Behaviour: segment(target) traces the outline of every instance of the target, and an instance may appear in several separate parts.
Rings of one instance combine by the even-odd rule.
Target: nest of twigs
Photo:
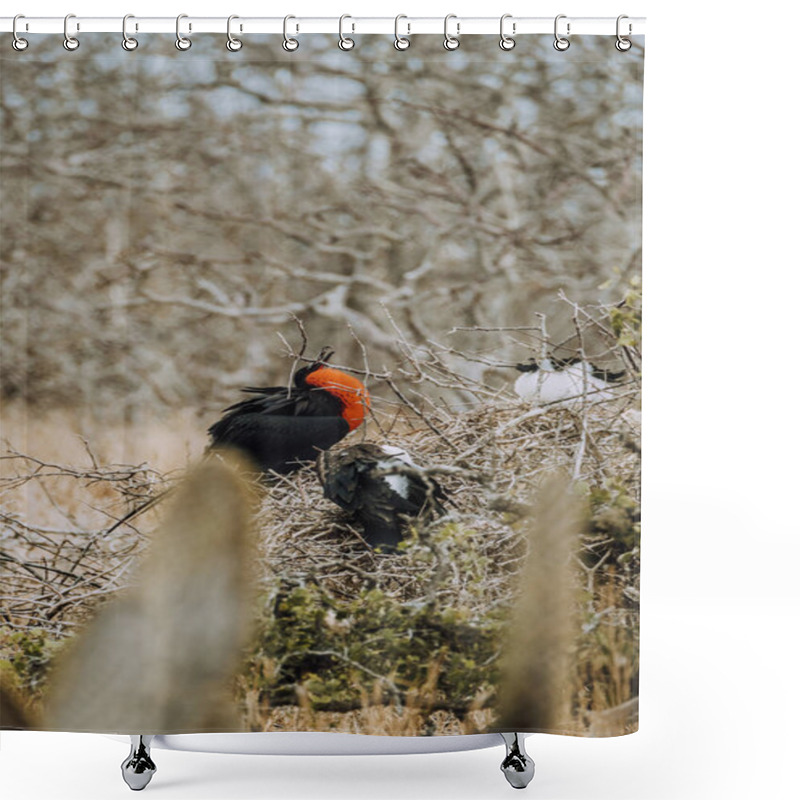
[[[2,574],[2,626],[9,631],[33,630],[58,639],[86,620],[96,606],[126,584],[128,570],[145,543],[144,535],[131,527],[121,527],[109,534],[108,529],[113,518],[101,507],[122,500],[128,507],[134,507],[165,488],[166,480],[159,472],[145,465],[100,464],[87,445],[90,466],[76,467],[44,461],[31,455],[11,451],[2,457],[7,470],[0,483],[0,570]]]
[[[590,491],[595,486],[619,486],[638,501],[640,486],[638,447],[638,416],[628,400],[534,408],[520,402],[492,403],[460,414],[429,413],[424,420],[406,415],[400,434],[374,437],[366,434],[366,440],[403,447],[423,469],[443,487],[448,498],[446,515],[424,525],[411,519],[401,555],[386,555],[371,550],[345,512],[323,498],[313,465],[274,481],[264,495],[257,521],[261,544],[265,581],[274,585],[275,578],[298,586],[312,581],[339,598],[353,598],[366,584],[380,588],[402,602],[434,598],[442,605],[453,603],[470,608],[477,619],[490,607],[511,602],[514,572],[524,557],[519,521],[534,512],[537,487],[545,475],[559,469]],[[457,549],[467,539],[470,558],[482,558],[491,569],[477,592],[474,572],[460,570]],[[613,537],[589,530],[583,540],[587,552],[596,555],[614,544]],[[455,530],[457,542],[447,541]],[[348,447],[350,438],[336,447]]]

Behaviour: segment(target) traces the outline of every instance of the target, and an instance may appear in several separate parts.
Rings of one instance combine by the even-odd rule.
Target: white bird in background
[[[585,393],[588,400],[592,402],[611,399],[613,395],[610,388],[625,377],[625,371],[615,372],[601,369],[577,357],[567,359],[545,358],[538,361],[532,358],[528,362],[517,364],[515,368],[522,373],[515,382],[515,391],[520,398],[540,404],[547,404],[570,400],[581,400]]]

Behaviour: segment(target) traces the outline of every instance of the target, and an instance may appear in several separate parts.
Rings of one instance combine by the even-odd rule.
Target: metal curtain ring
[[[555,17],[554,28],[554,35],[555,37],[553,45],[556,50],[562,52],[567,50],[570,45],[569,39],[560,35],[558,29],[560,19],[566,19],[568,15],[560,14]],[[567,21],[567,36],[570,35],[571,24]]]
[[[460,45],[460,41],[457,34],[460,32],[460,25],[456,14],[447,14],[444,20],[444,36],[443,45],[446,50],[451,51],[456,50]],[[449,34],[449,21],[452,19],[456,19],[456,35]]]
[[[500,19],[500,33],[499,48],[505,51],[508,51],[514,48],[516,44],[516,42],[512,35],[506,34],[504,29],[505,21],[512,18],[512,14],[503,14]],[[516,34],[516,26],[515,22],[512,22],[512,34]]]
[[[180,28],[181,20],[188,18],[188,14],[179,14],[176,19],[176,38],[175,45],[178,50],[185,51],[191,48],[192,44],[191,39],[184,37],[181,33]],[[191,24],[189,29],[191,33]]]
[[[129,19],[135,19],[134,15],[130,14],[126,14],[123,18],[122,25],[122,40],[121,45],[123,49],[129,52],[135,50],[138,46],[139,43],[137,39],[129,36],[127,32],[127,23]]]
[[[338,45],[341,50],[348,51],[354,48],[356,42],[351,38],[345,37],[343,31],[343,25],[345,20],[348,19],[352,20],[351,16],[347,14],[340,16],[339,23],[339,40]],[[354,24],[351,22],[351,30],[354,31]]]
[[[243,43],[241,39],[235,38],[232,34],[231,25],[232,21],[240,18],[236,15],[232,15],[228,17],[227,24],[227,37],[226,48],[231,52],[237,52],[242,49]]]
[[[17,24],[19,19],[25,19],[24,15],[19,14],[14,16],[12,26],[12,33],[13,37],[12,42],[12,46],[16,51],[21,52],[27,49],[29,41],[19,36],[17,32]]]
[[[616,28],[616,35],[617,39],[615,43],[616,49],[621,52],[626,52],[631,49],[632,45],[631,38],[623,37],[621,33],[621,21],[624,19],[629,20],[628,15],[621,15],[617,17]],[[632,25],[629,21],[628,26],[628,36],[632,35]]]
[[[410,38],[400,36],[399,31],[399,24],[401,19],[409,19],[406,15],[399,15],[395,17],[395,34],[394,47],[399,51],[407,50],[411,45]],[[410,23],[407,23],[407,34],[410,35]]]
[[[68,30],[69,20],[76,18],[76,14],[67,14],[64,19],[64,37],[63,46],[66,50],[71,51],[77,50],[80,44],[78,39],[70,35]],[[79,28],[76,24],[76,32]]]
[[[282,44],[283,49],[288,52],[292,52],[298,49],[299,45],[298,39],[290,37],[288,34],[288,26],[289,20],[294,20],[297,18],[291,15],[284,16],[283,31],[283,36],[284,38]]]

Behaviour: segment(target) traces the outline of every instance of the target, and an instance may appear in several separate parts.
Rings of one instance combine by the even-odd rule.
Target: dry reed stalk
[[[563,697],[568,669],[569,650],[575,637],[575,583],[570,564],[578,543],[578,536],[586,524],[586,513],[564,477],[551,474],[538,492],[535,517],[527,520],[528,552],[525,566],[519,577],[520,587],[505,646],[503,677],[499,692],[497,729],[509,731],[552,731],[564,728]]]
[[[214,459],[191,472],[177,493],[166,520],[153,535],[153,543],[139,567],[134,585],[107,605],[76,639],[59,664],[46,707],[46,729],[82,731],[184,732],[233,729],[238,726],[228,687],[239,665],[239,655],[249,636],[249,616],[252,610],[251,537],[248,509],[250,502],[245,483],[231,468]]]

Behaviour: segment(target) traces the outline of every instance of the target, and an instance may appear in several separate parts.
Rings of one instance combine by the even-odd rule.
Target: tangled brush
[[[572,654],[574,678],[569,700],[562,710],[561,728],[575,733],[592,731],[597,712],[629,700],[633,694],[638,630],[638,525],[639,475],[638,414],[623,390],[620,398],[609,402],[536,408],[516,402],[493,402],[461,413],[427,411],[424,421],[404,409],[396,412],[389,432],[373,440],[405,448],[420,467],[442,485],[449,499],[448,514],[424,525],[411,520],[400,555],[384,555],[369,549],[345,512],[325,501],[312,466],[277,480],[264,495],[259,512],[263,628],[240,686],[251,730],[287,729],[310,724],[334,730],[384,732],[467,732],[491,726],[497,686],[501,683],[500,658],[527,553],[526,535],[542,480],[556,471],[568,477],[592,510],[576,557],[582,631]],[[601,653],[607,628],[612,628],[620,641]],[[383,708],[382,722],[376,727],[376,707]],[[617,673],[627,664],[629,679]]]

